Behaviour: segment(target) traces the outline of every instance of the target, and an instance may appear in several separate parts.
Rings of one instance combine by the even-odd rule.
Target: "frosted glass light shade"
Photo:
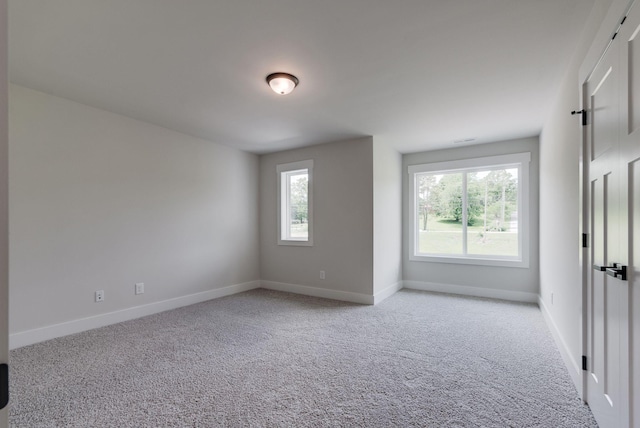
[[[266,77],[267,82],[273,91],[281,95],[285,95],[291,93],[295,88],[299,82],[297,78],[291,74],[285,73],[273,73]]]

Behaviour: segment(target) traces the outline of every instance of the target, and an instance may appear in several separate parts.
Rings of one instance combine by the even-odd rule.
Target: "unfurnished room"
[[[0,0],[0,427],[640,427],[640,0],[347,0],[341,1],[245,0]]]

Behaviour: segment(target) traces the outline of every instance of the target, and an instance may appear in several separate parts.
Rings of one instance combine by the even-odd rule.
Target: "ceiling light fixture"
[[[292,92],[298,84],[299,80],[294,76],[290,74],[286,73],[278,72],[280,73],[273,73],[267,76],[266,79],[267,82],[273,91],[281,95],[286,95]]]

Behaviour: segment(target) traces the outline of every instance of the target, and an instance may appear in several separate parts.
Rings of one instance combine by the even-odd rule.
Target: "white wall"
[[[427,289],[448,292],[526,301],[535,300],[538,293],[538,203],[538,138],[523,139],[411,154],[403,155],[403,205],[404,209],[403,236],[403,275],[405,287]],[[525,206],[529,206],[530,232],[530,262],[528,268],[518,268],[409,261],[411,227],[409,215],[409,204],[410,200],[407,169],[411,165],[482,157],[523,152],[531,152],[529,191],[530,199]]]
[[[260,260],[262,284],[266,287],[372,304],[373,284],[373,159],[372,137],[362,138],[319,145],[264,155],[260,159]],[[314,159],[313,183],[314,223],[313,227],[314,245],[309,247],[277,245],[277,218],[276,168],[278,164],[307,160]],[[320,269],[326,271],[326,280],[321,280],[319,276]]]
[[[612,0],[598,0],[595,4],[560,88],[554,105],[544,125],[540,141],[540,304],[575,383],[581,393],[581,372],[579,364],[582,353],[581,335],[582,295],[581,273],[579,267],[580,243],[580,225],[578,220],[580,213],[579,157],[582,135],[580,117],[570,115],[571,110],[580,110],[579,69]],[[617,1],[613,3],[626,4],[627,0]],[[614,22],[609,26],[613,30]],[[604,48],[606,36],[602,42]]]
[[[8,308],[8,191],[8,95],[7,91],[8,71],[7,17],[7,0],[0,0],[0,363],[8,363],[9,356],[8,341]],[[0,411],[0,428],[8,427],[8,407]]]
[[[22,87],[11,85],[9,118],[10,132],[10,332],[16,333],[156,302],[164,301],[259,279],[258,218],[258,160],[257,156]],[[102,303],[94,303],[94,290],[105,290],[106,300]],[[133,295],[136,282],[145,282],[145,295]]]
[[[373,240],[374,244],[373,260],[374,274],[373,291],[377,302],[401,288],[402,274],[402,156],[387,143],[373,138],[373,174],[374,210],[373,214],[374,222]]]

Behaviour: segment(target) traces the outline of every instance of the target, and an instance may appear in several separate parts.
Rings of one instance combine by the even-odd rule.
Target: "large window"
[[[308,160],[297,162],[277,165],[278,185],[278,245],[294,245],[311,246],[313,242],[313,227],[312,192],[313,160]]]
[[[409,166],[410,181],[412,237],[410,259],[415,260],[524,267],[528,267],[528,184],[530,153],[517,154],[448,162]]]

